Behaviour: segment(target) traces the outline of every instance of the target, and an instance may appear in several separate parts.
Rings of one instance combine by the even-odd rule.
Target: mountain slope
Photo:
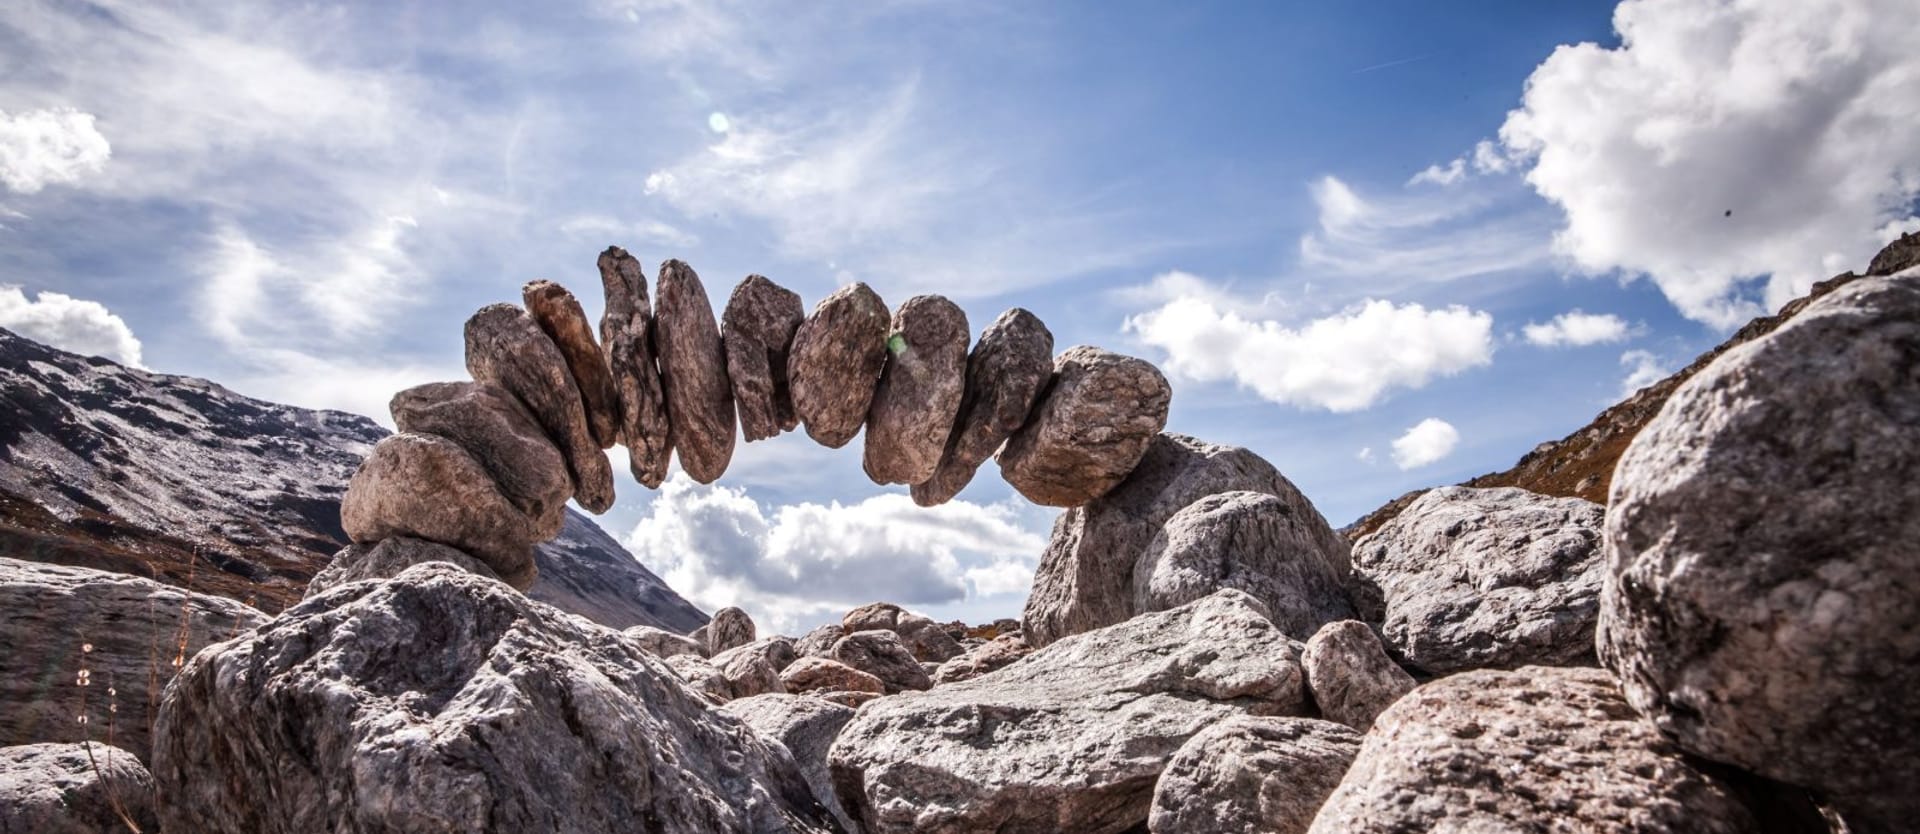
[[[130,573],[250,602],[272,613],[298,601],[306,583],[347,541],[339,519],[339,500],[355,467],[387,430],[360,415],[304,409],[246,398],[207,380],[154,373],[67,353],[0,329],[0,555]],[[643,623],[685,632],[706,621],[705,615],[681,598],[589,520],[571,510],[560,538],[541,547],[537,555],[542,576],[529,595],[618,628]]]

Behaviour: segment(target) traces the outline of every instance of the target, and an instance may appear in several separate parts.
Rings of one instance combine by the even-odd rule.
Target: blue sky
[[[1339,526],[1404,491],[1499,469],[1724,338],[1726,329],[1865,259],[1913,219],[1920,175],[1920,27],[1899,0],[1295,4],[757,3],[650,1],[541,4],[260,4],[16,3],[0,14],[0,326],[164,371],[210,377],[251,395],[372,415],[401,386],[462,375],[459,325],[480,304],[517,299],[522,281],[549,277],[574,289],[597,318],[596,254],[608,244],[693,264],[717,302],[746,273],[762,272],[814,302],[845,281],[866,281],[891,302],[934,291],[961,303],[977,331],[1007,306],[1027,306],[1052,327],[1058,347],[1092,343],[1158,361],[1175,383],[1171,430],[1252,448],[1276,464]],[[988,466],[954,505],[927,512],[863,478],[856,448],[824,451],[797,434],[744,446],[715,488],[675,482],[656,495],[627,480],[606,525],[698,603],[740,603],[764,621],[795,630],[877,597],[969,620],[1016,614],[1053,512],[1022,506]]]

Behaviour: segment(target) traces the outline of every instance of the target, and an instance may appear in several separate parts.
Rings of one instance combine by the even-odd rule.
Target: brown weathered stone
[[[749,442],[772,437],[798,426],[788,383],[789,353],[796,330],[805,319],[805,310],[798,295],[757,274],[749,276],[733,289],[722,317],[721,326],[728,375],[744,439]]]
[[[431,435],[400,433],[381,440],[351,479],[341,505],[342,527],[355,543],[367,545],[395,536],[406,536],[450,546],[483,561],[505,582],[524,590],[538,577],[531,550],[538,539],[534,523],[506,499],[477,460],[452,441]]]
[[[591,513],[603,513],[612,506],[614,493],[610,466],[588,427],[581,395],[558,347],[545,335],[527,312],[509,304],[494,304],[477,311],[465,324],[466,362],[470,374],[478,381],[493,383],[518,397],[565,456],[574,483],[574,500]]]
[[[715,657],[728,650],[754,642],[757,634],[756,626],[750,616],[740,608],[729,606],[715,611],[710,622],[702,628],[705,634],[701,635],[709,657]]]
[[[429,383],[398,392],[388,406],[398,431],[434,435],[453,441],[479,461],[503,495],[532,520],[541,541],[557,536],[563,526],[566,505],[572,486],[564,456],[517,398],[495,384],[474,382]]]
[[[1082,345],[1071,349],[1056,359],[1053,381],[1026,425],[1010,437],[998,456],[1003,477],[1030,501],[1047,506],[1077,507],[1106,493],[1128,475],[1166,422],[1172,390],[1162,374],[1149,362]]]
[[[886,358],[890,316],[884,301],[862,282],[842,288],[821,301],[796,331],[789,363],[789,380],[795,411],[811,439],[830,448],[841,448],[857,434],[866,418]]]
[[[872,675],[880,680],[889,694],[909,690],[924,690],[932,687],[931,679],[901,640],[892,631],[871,630],[850,633],[836,642],[828,657],[846,665]]]
[[[868,411],[863,466],[870,479],[880,484],[918,484],[931,478],[937,468],[965,389],[969,326],[964,312],[950,300],[934,294],[911,297],[895,311],[887,346],[888,355]]]
[[[1052,376],[1053,335],[1037,317],[1022,308],[1008,309],[985,330],[967,359],[965,392],[933,477],[910,488],[914,501],[921,506],[935,506],[950,500],[970,482],[979,466],[999,448],[1006,439],[1023,426]]]
[[[605,358],[594,338],[592,328],[579,302],[567,289],[552,281],[536,280],[523,285],[523,304],[538,325],[559,348],[578,387],[591,434],[602,449],[610,448],[616,443],[620,408],[618,396]]]
[[[735,439],[735,412],[718,325],[705,291],[696,273],[682,261],[670,260],[661,265],[657,286],[659,298],[655,322],[655,345],[659,353],[659,365],[674,442],[682,468],[698,483],[710,483],[722,476],[733,454]]]
[[[657,488],[666,478],[673,441],[653,345],[653,318],[642,264],[620,247],[609,247],[597,260],[607,304],[600,323],[601,340],[620,405],[619,438],[629,448],[631,473],[638,482],[649,488]]]
[[[885,693],[885,686],[878,677],[827,657],[805,656],[795,661],[779,674],[788,693],[808,693],[818,691],[840,691]]]

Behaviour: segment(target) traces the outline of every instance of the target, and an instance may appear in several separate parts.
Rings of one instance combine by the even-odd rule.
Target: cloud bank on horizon
[[[1232,19],[1009,4],[796,7],[773,17],[749,2],[583,2],[551,15],[506,4],[466,12],[105,2],[90,12],[29,0],[0,22],[0,326],[73,350],[217,379],[251,395],[384,417],[386,397],[403,386],[462,375],[457,331],[467,312],[541,276],[568,283],[596,314],[590,259],[607,243],[695,263],[719,297],[735,276],[762,271],[812,299],[859,279],[896,302],[921,291],[953,296],[981,326],[1007,305],[1027,306],[1049,322],[1059,346],[1100,344],[1153,358],[1177,381],[1172,429],[1250,447],[1280,465],[1338,524],[1405,490],[1496,469],[1717,343],[1726,330],[1867,259],[1885,240],[1920,225],[1920,22],[1896,0],[1684,0],[1439,9],[1410,1],[1395,14],[1283,9]],[[678,478],[651,495],[628,481],[609,523],[630,528],[629,546],[691,598],[799,627],[877,598],[974,620],[1015,613],[1045,536],[1045,515],[1020,508],[989,466],[954,505],[930,512],[863,480],[849,453],[780,440],[745,446],[723,485],[702,488]]]

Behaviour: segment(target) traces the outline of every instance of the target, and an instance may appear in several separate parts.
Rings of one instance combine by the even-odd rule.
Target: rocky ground
[[[100,569],[0,559],[0,628],[8,629],[0,765],[0,831],[359,832],[549,831],[770,832],[1899,832],[1920,816],[1920,494],[1908,484],[1920,458],[1920,238],[1908,237],[1857,276],[1842,276],[1568,439],[1530,454],[1508,483],[1439,488],[1386,507],[1351,539],[1336,532],[1276,467],[1243,449],[1162,432],[1170,390],[1147,362],[1080,346],[1038,365],[1052,341],[1032,314],[1010,310],[969,351],[965,319],[940,298],[909,299],[894,313],[866,286],[847,287],[802,316],[795,299],[758,275],[741,284],[717,318],[690,266],[664,264],[654,307],[638,264],[617,248],[600,259],[609,301],[598,341],[564,288],[529,284],[524,307],[490,306],[467,325],[471,380],[396,396],[397,436],[377,436],[340,500],[348,545],[304,587],[304,601],[275,612]],[[542,543],[573,523],[554,508],[611,501],[602,449],[621,442],[654,484],[672,453],[708,481],[725,471],[740,420],[749,440],[800,427],[829,447],[866,432],[865,464],[876,482],[908,482],[924,504],[949,498],[997,446],[1000,472],[1028,499],[1063,507],[1021,621],[976,631],[875,602],[800,637],[766,635],[738,608],[691,622],[625,622],[540,601],[550,577],[616,569]],[[48,378],[100,362],[51,354],[7,367],[39,385],[33,420],[8,445],[54,461],[95,460],[79,427],[108,404],[72,411]],[[17,501],[72,526],[85,505],[8,455]],[[161,504],[157,488],[104,493],[102,516]],[[119,692],[144,674],[172,681],[144,711]],[[641,607],[675,610],[664,588]]]

